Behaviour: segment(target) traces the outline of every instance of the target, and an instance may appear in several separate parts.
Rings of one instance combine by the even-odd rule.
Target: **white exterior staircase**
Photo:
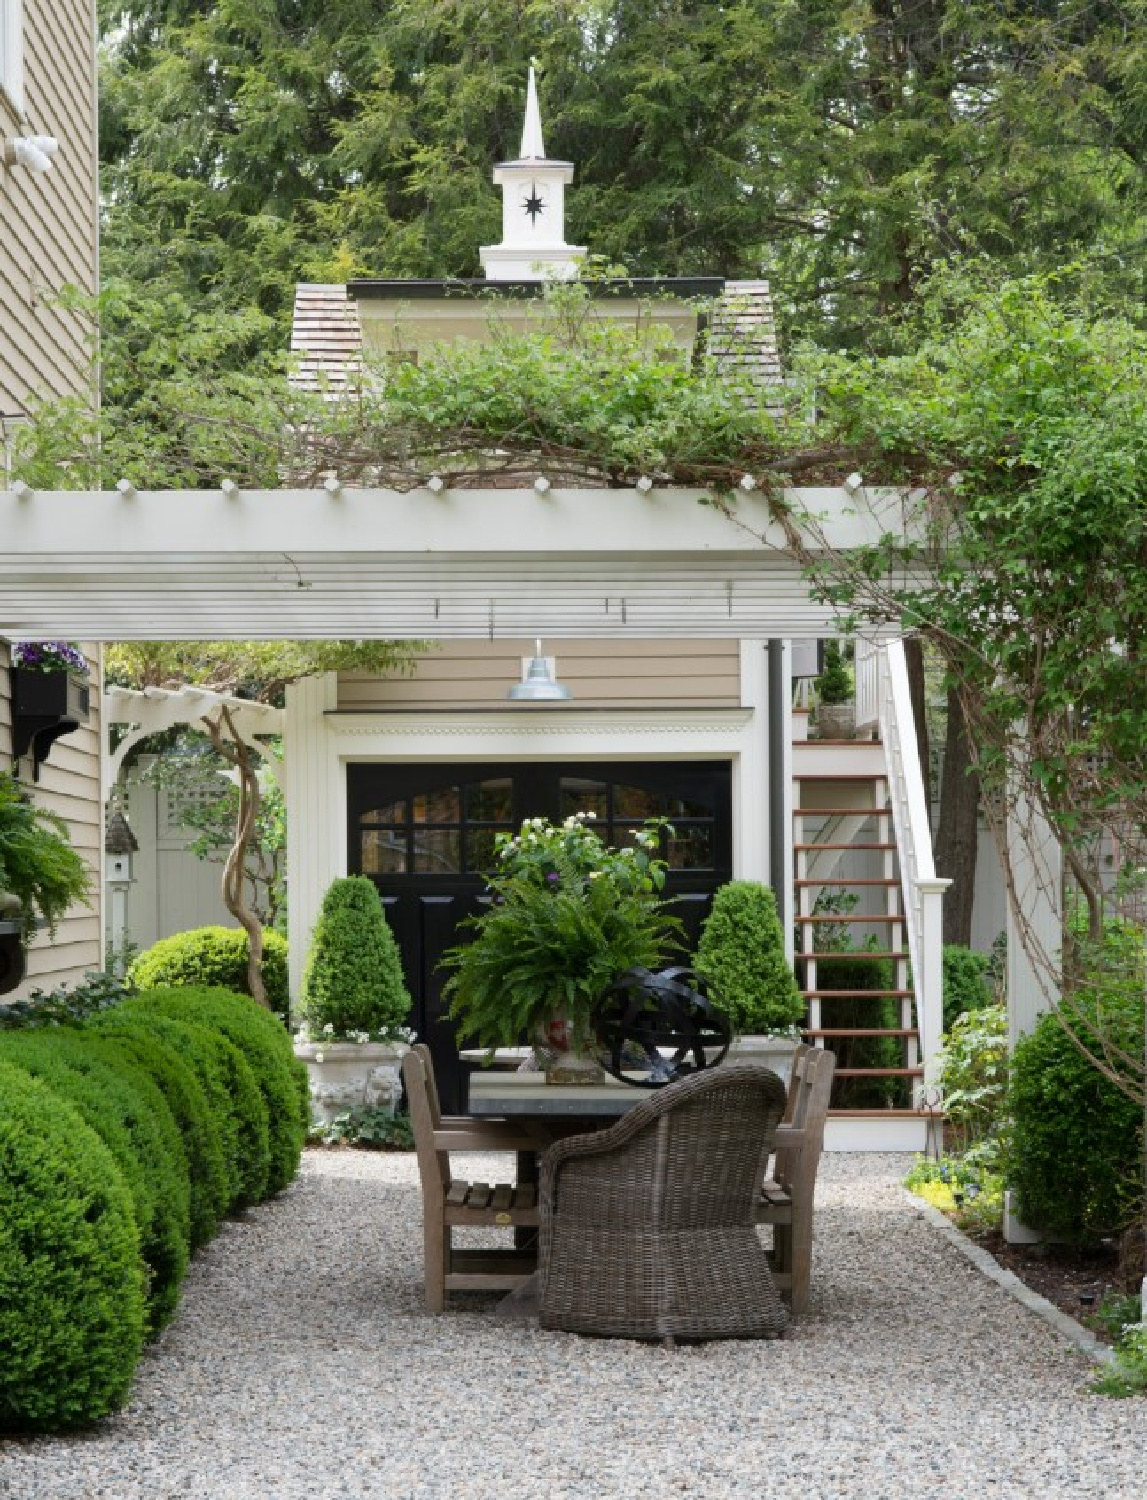
[[[793,773],[794,907],[797,931],[796,969],[808,1005],[806,1037],[812,1042],[838,1051],[839,1061],[826,1141],[828,1149],[924,1151],[939,1102],[931,1075],[942,1028],[940,900],[947,881],[936,881],[902,646],[899,641],[858,651],[858,715],[877,720],[879,737],[846,741],[808,740],[803,715],[794,714]],[[851,988],[833,981],[833,971],[860,958],[878,962],[890,969],[889,981],[881,988]],[[875,1024],[858,1024],[847,1013],[868,1001],[877,1012],[881,1002],[895,1002],[895,1025],[887,1014]],[[862,1043],[884,1039],[894,1044],[897,1060],[851,1058]],[[858,1107],[855,1094],[868,1082],[888,1100]],[[820,952],[816,935],[831,932],[841,948]]]

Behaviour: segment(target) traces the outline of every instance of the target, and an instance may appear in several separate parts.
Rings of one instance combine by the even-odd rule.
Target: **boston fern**
[[[10,773],[0,771],[0,892],[8,892],[20,900],[25,940],[33,934],[37,913],[46,922],[53,937],[61,915],[75,902],[85,898],[89,891],[89,875],[82,859],[68,840],[66,826],[57,815],[35,807],[23,787]]]
[[[636,964],[653,968],[668,950],[678,946],[680,925],[660,896],[665,874],[665,863],[655,856],[659,836],[657,826],[645,825],[632,848],[610,849],[577,815],[558,827],[543,819],[527,820],[518,836],[500,840],[498,870],[488,879],[490,905],[466,922],[473,938],[445,953],[443,966],[453,971],[445,987],[460,1036],[488,1047],[513,1045],[535,1035],[553,1019],[562,1017],[576,1050],[592,1039],[594,1013],[604,992],[618,973]]]

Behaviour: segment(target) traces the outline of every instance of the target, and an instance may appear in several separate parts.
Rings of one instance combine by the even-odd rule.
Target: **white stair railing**
[[[857,732],[876,727],[879,721],[879,696],[884,656],[880,641],[858,635],[854,642],[855,722]]]
[[[936,877],[926,797],[922,778],[903,641],[898,639],[884,643],[885,668],[878,676],[878,719],[886,757],[891,813],[900,867],[908,948],[911,964],[920,1055],[924,1071],[924,1088],[933,1089],[936,1083],[936,1062],[942,1035],[942,898],[951,881]],[[923,1090],[916,1091],[919,1105]]]

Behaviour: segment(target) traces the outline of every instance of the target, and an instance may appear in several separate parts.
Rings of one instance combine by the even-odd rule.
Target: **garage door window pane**
[[[408,872],[406,837],[405,831],[401,829],[372,829],[363,831],[361,836],[362,872],[369,875],[382,874],[404,874]]]
[[[608,810],[607,783],[578,778],[562,778],[560,784],[560,812],[562,820],[577,813],[592,813],[597,820],[605,820]]]
[[[466,816],[468,820],[480,822],[510,822],[513,816],[512,797],[512,784],[509,778],[491,780],[469,785],[465,789]]]
[[[360,816],[360,822],[368,824],[385,824],[390,825],[403,823],[407,821],[408,813],[408,805],[405,798],[400,800],[374,808],[364,812]]]
[[[413,799],[413,820],[415,824],[428,824],[435,825],[447,823],[458,824],[461,820],[461,788],[453,787],[430,793],[416,795]]]
[[[636,822],[659,816],[662,810],[660,794],[644,788],[617,784],[614,788],[614,820],[630,819]]]
[[[437,830],[415,829],[413,843],[413,868],[415,873],[440,874],[458,873],[461,868],[461,834],[459,830]]]
[[[713,828],[711,823],[683,824],[678,823],[675,827],[675,835],[667,840],[666,857],[670,869],[712,869],[714,862],[713,839]]]

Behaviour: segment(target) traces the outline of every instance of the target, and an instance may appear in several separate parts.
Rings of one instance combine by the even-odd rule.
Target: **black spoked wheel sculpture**
[[[621,973],[610,986],[597,1020],[598,1039],[604,1052],[603,1067],[618,1080],[636,1087],[656,1088],[723,1060],[730,1044],[731,1030],[727,1016],[706,996],[703,980],[687,967],[672,967],[656,972],[636,966]]]

